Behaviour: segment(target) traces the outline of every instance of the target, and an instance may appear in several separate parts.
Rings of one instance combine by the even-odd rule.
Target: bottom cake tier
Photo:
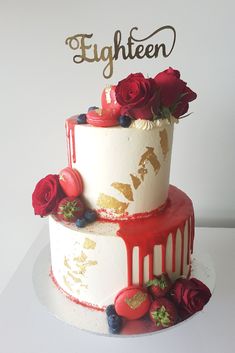
[[[49,216],[51,259],[51,276],[58,287],[71,299],[78,303],[102,310],[108,305],[112,303],[118,292],[125,287],[133,285],[143,285],[155,275],[167,272],[173,281],[180,276],[188,277],[190,273],[191,254],[193,250],[194,232],[194,214],[192,202],[186,194],[174,186],[170,186],[168,199],[164,208],[147,218],[126,221],[110,222],[101,220],[90,224],[84,228],[77,228],[75,224],[69,224],[59,221],[53,216]]]

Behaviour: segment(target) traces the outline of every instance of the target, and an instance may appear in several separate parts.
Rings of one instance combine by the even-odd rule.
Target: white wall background
[[[58,1],[0,0],[0,91],[1,126],[0,130],[1,184],[0,213],[1,217],[0,252],[0,290],[2,289],[46,221],[34,216],[31,206],[31,194],[37,181],[48,173],[56,173],[67,164],[66,156],[64,122],[66,117],[83,111],[92,105],[99,105],[101,91],[108,82],[102,77],[103,63],[75,65],[72,61],[73,53],[64,43],[66,37],[78,33],[94,33],[94,41],[101,46],[111,45],[114,31],[119,28],[123,34],[123,38],[127,38],[130,28],[134,26],[139,27],[139,35],[144,37],[163,25],[169,24],[175,27],[177,34],[175,49],[167,59],[162,58],[115,62],[113,78],[108,83],[115,83],[131,72],[142,72],[151,76],[169,66],[178,68],[191,88],[198,93],[198,100],[190,106],[194,114],[180,123],[175,130],[173,157],[171,173],[171,182],[186,191],[194,201],[197,225],[235,227],[235,167],[234,163],[235,133],[234,47],[235,23],[234,19],[235,7],[233,0],[204,1],[185,0],[171,1],[165,0],[139,1],[135,0],[103,1]]]

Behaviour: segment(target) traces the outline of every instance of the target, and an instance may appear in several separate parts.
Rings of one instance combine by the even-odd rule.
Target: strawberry
[[[172,283],[169,277],[166,273],[162,273],[161,275],[153,277],[155,278],[151,280],[149,280],[146,284],[147,288],[154,298],[162,297],[166,295],[166,294],[170,289],[172,285]]]
[[[64,197],[60,202],[57,209],[57,215],[58,219],[64,221],[69,222],[73,222],[82,217],[85,211],[85,207],[83,203],[80,198],[70,197]]]
[[[175,306],[169,299],[163,298],[156,298],[152,303],[149,311],[150,319],[154,322],[158,329],[161,329],[169,327],[175,324],[177,320],[177,310]]]

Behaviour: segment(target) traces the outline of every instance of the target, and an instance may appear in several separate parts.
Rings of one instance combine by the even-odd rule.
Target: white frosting
[[[143,130],[132,128],[113,127],[105,128],[94,127],[90,125],[76,125],[74,133],[75,137],[76,162],[71,165],[80,172],[83,179],[84,185],[84,196],[89,206],[96,209],[103,209],[100,212],[103,217],[110,218],[124,218],[135,214],[149,212],[160,207],[165,203],[168,193],[172,142],[173,132],[173,125],[165,121],[161,126],[157,126],[158,122],[154,122],[155,127],[149,130],[147,129]],[[120,214],[114,208],[101,207],[99,200],[101,194],[111,197],[128,206]],[[160,169],[156,171],[150,161],[146,159],[144,163],[147,173],[143,176],[144,180],[141,179],[140,170],[143,165],[140,165],[141,158],[146,152],[148,148],[152,149],[160,165]],[[113,183],[126,184],[130,186],[133,196],[133,201],[128,200],[125,195],[112,185]],[[164,130],[167,141],[168,151],[164,154],[162,147],[162,133]],[[140,185],[135,189],[131,174],[140,180]],[[136,120],[136,124],[141,123]]]
[[[117,236],[118,224],[107,222],[104,223],[96,222],[82,229],[78,229],[74,226],[67,226],[60,222],[58,222],[51,216],[49,216],[51,255],[52,270],[57,282],[62,289],[69,294],[80,301],[94,305],[102,308],[114,302],[114,298],[119,291],[127,286],[127,257],[125,244],[121,237]],[[173,280],[180,276],[181,250],[181,238],[179,229],[176,238],[176,271],[172,274],[172,236],[168,237],[166,252],[166,271]],[[162,270],[161,255],[161,246],[157,244],[154,248],[154,275],[161,274]],[[187,265],[188,229],[188,222],[186,222],[184,233],[184,263],[183,274],[187,277],[189,270],[189,265]],[[139,248],[135,247],[133,251],[133,282],[138,285],[138,278],[139,258],[138,256]],[[148,281],[149,261],[148,255],[144,259],[144,282]]]
[[[180,121],[171,115],[169,119],[158,119],[153,121],[144,119],[140,119],[134,120],[133,121],[130,127],[133,128],[144,130],[151,130],[157,127],[163,128],[171,124],[177,123]]]

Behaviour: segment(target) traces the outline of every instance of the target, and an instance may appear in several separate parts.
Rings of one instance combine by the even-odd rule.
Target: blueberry
[[[87,220],[84,218],[78,218],[76,221],[76,225],[78,228],[82,228],[86,226],[87,224]]]
[[[85,219],[89,222],[93,222],[97,219],[97,215],[95,210],[88,209],[88,211],[87,209],[84,215]]]
[[[113,314],[108,316],[108,323],[110,331],[115,334],[120,332],[122,325],[122,318],[116,314]]]
[[[77,123],[80,124],[86,124],[87,122],[87,118],[86,114],[81,114],[79,115],[78,115],[77,119]]]
[[[119,124],[123,127],[127,127],[125,128],[129,127],[132,121],[132,120],[129,116],[123,115],[124,116],[120,116],[119,119]]]
[[[92,106],[88,108],[88,112],[98,109],[99,109],[99,107],[93,106]]]
[[[107,316],[107,317],[113,314],[117,315],[116,314],[115,306],[112,304],[107,306],[105,311]]]

